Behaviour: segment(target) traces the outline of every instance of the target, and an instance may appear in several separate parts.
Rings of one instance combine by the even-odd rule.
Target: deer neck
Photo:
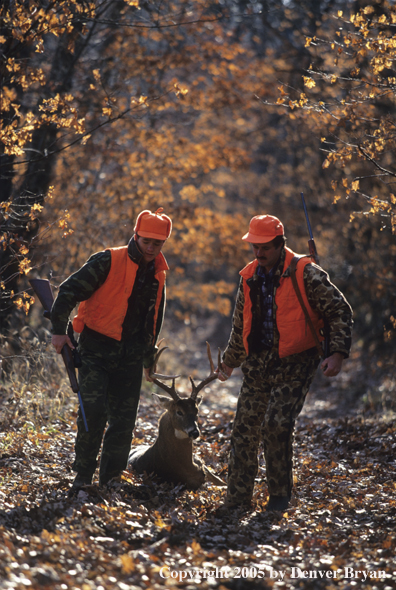
[[[179,454],[182,448],[186,453],[191,454],[192,452],[192,439],[187,434],[180,430],[174,428],[171,423],[171,418],[167,412],[161,416],[159,424],[158,440],[160,441],[161,446],[177,447]]]

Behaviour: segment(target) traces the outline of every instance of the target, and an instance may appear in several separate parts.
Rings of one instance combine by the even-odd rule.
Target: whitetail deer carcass
[[[189,398],[180,397],[175,388],[175,380],[179,375],[161,375],[156,373],[156,365],[161,354],[167,348],[162,348],[157,354],[150,377],[155,384],[169,394],[171,398],[154,394],[164,406],[166,410],[160,418],[157,438],[152,446],[141,445],[131,450],[127,466],[138,473],[155,474],[164,480],[176,484],[183,484],[190,489],[198,489],[206,480],[220,486],[226,485],[224,481],[219,478],[209,470],[201,460],[193,457],[193,440],[198,438],[200,434],[198,423],[198,407],[202,400],[197,394],[212,381],[217,378],[217,372],[214,367],[208,342],[207,349],[211,372],[209,376],[196,386],[192,378],[190,377],[192,388]],[[172,379],[172,384],[171,388],[159,380]],[[218,367],[220,365],[220,349],[219,351]]]

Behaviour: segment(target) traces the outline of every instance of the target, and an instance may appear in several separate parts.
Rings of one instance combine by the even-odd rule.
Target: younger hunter
[[[154,213],[146,209],[138,215],[133,235],[127,246],[106,249],[91,256],[83,266],[62,283],[51,311],[51,318],[53,330],[52,343],[59,354],[65,344],[73,345],[66,333],[70,313],[79,302],[78,314],[73,321],[74,331],[80,334],[78,348],[82,363],[79,373],[80,390],[88,426],[86,431],[80,409],[77,420],[78,430],[75,445],[75,457],[73,468],[77,473],[73,486],[74,490],[91,483],[96,467],[100,446],[103,441],[99,472],[99,484],[104,485],[111,479],[118,476],[126,467],[138,409],[143,368],[147,379],[156,351],[156,343],[162,324],[165,305],[165,279],[168,266],[161,250],[171,233],[172,225],[170,218],[164,214],[161,207]]]

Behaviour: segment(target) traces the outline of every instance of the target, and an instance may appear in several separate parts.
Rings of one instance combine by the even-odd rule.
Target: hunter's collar
[[[166,260],[161,251],[154,260],[150,262],[146,265],[143,264],[143,255],[139,249],[134,236],[130,239],[128,246],[128,255],[131,260],[140,267],[144,267],[145,269],[150,271],[154,268],[156,273],[160,271],[165,271],[169,270]]]

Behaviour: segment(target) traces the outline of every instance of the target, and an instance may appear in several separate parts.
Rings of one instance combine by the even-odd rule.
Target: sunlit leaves
[[[22,292],[19,297],[14,297],[12,300],[16,308],[23,310],[26,315],[28,315],[31,305],[33,304],[35,300],[32,296],[25,292]],[[22,271],[26,274],[30,271],[30,268],[26,268]],[[26,261],[28,265],[30,261]]]
[[[188,92],[188,89],[184,87],[180,87],[179,84],[175,83],[174,86],[176,96],[183,98]]]
[[[304,85],[308,88],[312,88],[316,86],[316,81],[309,77],[304,77]]]
[[[213,511],[224,500],[224,490],[207,484],[195,493],[124,471],[120,480],[100,489],[95,475],[94,484],[70,499],[67,492],[71,482],[70,463],[75,435],[72,397],[67,398],[66,419],[40,425],[32,419],[34,401],[40,398],[39,391],[25,388],[24,395],[18,398],[31,419],[23,424],[23,417],[18,429],[9,429],[0,434],[0,475],[2,484],[0,496],[0,570],[3,582],[24,587],[40,586],[43,581],[88,589],[101,586],[106,590],[135,586],[137,578],[153,589],[184,585],[174,578],[163,579],[164,573],[226,570],[237,573],[244,567],[253,574],[255,568],[266,572],[266,581],[271,585],[270,571],[284,572],[285,582],[303,587],[321,584],[321,580],[290,580],[291,570],[339,572],[336,581],[325,579],[326,586],[349,587],[351,581],[363,584],[361,577],[352,580],[344,578],[345,567],[386,574],[364,582],[367,587],[392,584],[395,543],[393,525],[396,502],[393,458],[395,431],[393,421],[345,415],[334,419],[315,414],[311,418],[303,417],[297,427],[295,464],[297,476],[291,506],[284,518],[270,516],[263,511],[268,495],[265,479],[265,468],[261,459],[253,500],[254,511],[239,517],[233,514],[223,519],[214,518]],[[212,385],[202,404],[201,440],[195,443],[196,453],[218,473],[226,468],[229,449],[230,423],[235,402],[233,387],[217,384]],[[136,427],[145,442],[156,433],[159,411],[144,395]],[[212,587],[216,578],[197,574],[187,582],[206,590]],[[238,578],[226,574],[221,581],[227,584]],[[314,397],[307,412],[315,407]],[[6,406],[16,406],[12,400]]]
[[[338,17],[344,25],[345,34],[337,33],[341,39],[332,43],[331,48],[337,55],[334,67],[316,71],[311,65],[310,71],[316,76],[304,76],[304,85],[310,90],[316,90],[316,96],[310,94],[307,101],[290,100],[286,103],[284,95],[277,104],[287,104],[291,110],[303,108],[302,114],[310,125],[318,130],[323,130],[325,125],[335,139],[335,145],[326,156],[323,165],[324,170],[334,164],[343,170],[349,161],[364,158],[373,166],[391,179],[394,175],[391,155],[396,148],[395,135],[395,122],[392,117],[381,112],[381,103],[387,102],[391,109],[395,99],[394,87],[388,77],[388,84],[384,83],[383,72],[392,67],[396,56],[395,41],[392,33],[383,26],[389,24],[390,15],[396,16],[395,7],[388,7],[387,13],[372,18],[375,9],[371,6],[367,6],[357,14],[351,16],[350,22],[344,19],[342,11],[338,11]],[[361,190],[364,178],[353,181],[349,189],[345,183],[347,197],[353,191]],[[340,75],[341,68],[349,68],[351,78]],[[375,214],[381,209],[372,206],[368,213]],[[344,53],[344,49],[354,46],[354,53]],[[387,213],[392,214],[392,203],[388,201]],[[326,110],[318,109],[326,103]],[[315,113],[321,113],[320,119],[315,117]],[[338,61],[343,53],[343,63]],[[348,31],[351,22],[354,27]],[[367,173],[368,183],[372,181]],[[385,194],[383,200],[390,199]],[[367,32],[371,35],[367,41]],[[311,45],[307,38],[307,47]],[[328,81],[334,88],[328,87]],[[365,64],[369,59],[369,67]],[[321,101],[316,99],[319,94]]]

